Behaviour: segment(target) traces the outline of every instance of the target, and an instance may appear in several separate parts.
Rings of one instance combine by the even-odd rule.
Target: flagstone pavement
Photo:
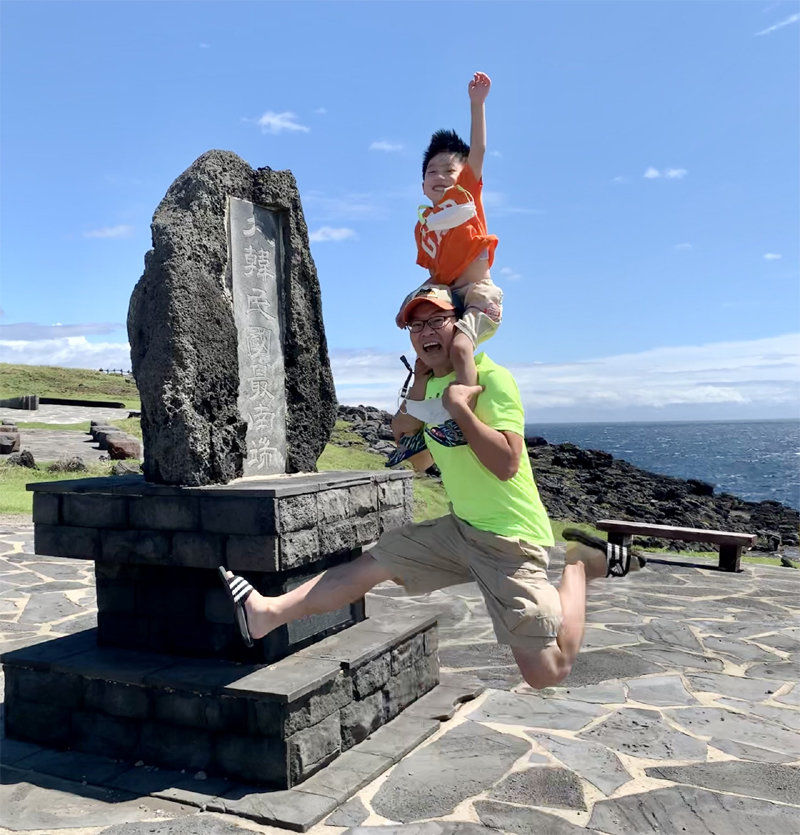
[[[394,585],[381,586],[368,599],[368,610],[387,595],[403,606],[439,612],[441,672],[475,680],[478,697],[464,704],[431,737],[309,830],[315,835],[478,835],[499,830],[520,835],[600,833],[800,833],[800,571],[772,566],[748,566],[738,575],[660,558],[629,578],[597,581],[590,586],[585,647],[563,686],[536,692],[522,682],[507,648],[497,646],[477,589],[472,583],[421,597],[404,597]],[[159,795],[103,788],[98,759],[2,738],[3,779],[0,788],[0,831],[41,835],[238,835],[248,832],[285,832],[236,815],[211,812]],[[93,563],[34,554],[32,524],[0,524],[0,652],[95,626]],[[553,549],[552,577],[557,580],[563,563],[563,550]]]

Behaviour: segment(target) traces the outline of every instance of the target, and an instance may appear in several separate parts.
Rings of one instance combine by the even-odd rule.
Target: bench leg
[[[741,545],[727,544],[721,544],[719,547],[719,568],[724,571],[735,572],[741,571],[740,562],[742,547]]]

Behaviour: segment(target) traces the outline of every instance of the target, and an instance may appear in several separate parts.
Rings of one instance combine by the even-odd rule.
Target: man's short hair
[[[460,137],[455,131],[440,129],[435,132],[432,136],[428,147],[425,152],[423,159],[422,172],[424,177],[429,163],[432,158],[441,153],[451,153],[464,158],[466,160],[469,154],[470,148]]]

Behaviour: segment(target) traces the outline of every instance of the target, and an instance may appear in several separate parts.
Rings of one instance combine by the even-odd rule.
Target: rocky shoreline
[[[592,523],[599,519],[614,518],[653,523],[756,533],[758,550],[775,553],[787,546],[797,548],[800,512],[776,501],[749,502],[727,493],[716,494],[713,485],[694,479],[685,480],[642,470],[605,452],[583,449],[572,444],[550,444],[542,437],[528,437],[525,442],[542,500],[553,519]],[[353,407],[340,405],[337,418],[350,424],[350,431],[360,436],[368,450],[384,455],[394,448],[390,426],[391,414],[380,409],[364,406]],[[640,542],[647,547],[665,547],[677,550],[705,550],[707,545],[643,538]]]

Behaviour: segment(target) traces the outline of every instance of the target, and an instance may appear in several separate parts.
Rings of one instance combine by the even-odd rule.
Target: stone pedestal
[[[208,774],[282,790],[297,785],[378,729],[439,682],[436,617],[421,618],[397,611],[389,624],[367,620],[267,667],[97,647],[95,629],[6,653],[3,659],[6,682],[6,733],[10,737],[53,747],[178,770],[204,771]]]
[[[261,592],[271,596],[282,593],[332,565],[349,561],[385,530],[411,520],[412,495],[409,473],[346,471],[242,480],[226,485],[193,488],[151,484],[138,477],[97,478],[29,485],[34,492],[35,549],[37,553],[94,560],[98,607],[98,644],[105,646],[232,660],[269,663],[363,619],[363,599],[336,612],[306,618],[280,628],[250,650],[245,647],[232,618],[232,607],[216,572],[220,564],[245,577]]]
[[[383,531],[411,520],[412,494],[409,472],[337,472],[243,480],[222,486],[188,488],[152,484],[131,476],[29,485],[34,494],[35,552],[95,561],[98,608],[98,628],[24,648],[3,656],[6,685],[6,729],[9,737],[135,762],[176,769],[193,769],[277,788],[293,787],[386,723],[439,682],[436,620],[400,612],[364,621],[364,598],[336,612],[302,619],[280,629],[248,651],[240,639],[230,602],[216,571],[221,564],[244,576],[265,594],[277,594],[328,567],[351,560]]]

